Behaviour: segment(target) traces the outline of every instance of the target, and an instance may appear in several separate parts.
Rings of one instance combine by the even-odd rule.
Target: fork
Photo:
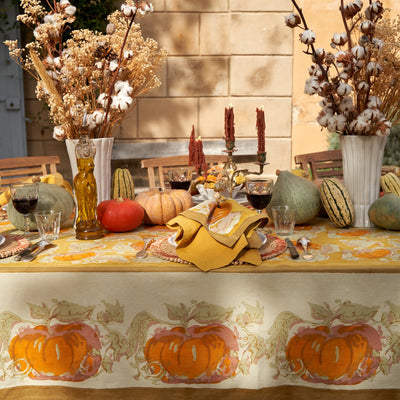
[[[38,244],[38,248],[34,251],[30,253],[25,255],[22,257],[22,261],[31,261],[35,259],[37,255],[43,251],[47,246],[54,246],[54,243],[50,241],[46,240],[41,240]]]

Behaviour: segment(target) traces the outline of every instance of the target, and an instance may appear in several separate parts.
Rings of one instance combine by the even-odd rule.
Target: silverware
[[[302,258],[305,260],[309,260],[313,259],[313,255],[308,251],[308,244],[312,242],[311,241],[309,238],[305,237],[302,237],[297,240],[297,244],[301,245],[303,247],[304,253],[302,254]]]
[[[51,246],[55,246],[55,244],[50,241],[45,240],[41,240],[38,244],[38,246],[36,250],[27,254],[23,256],[22,257],[22,261],[24,261],[28,262],[34,260],[38,254],[42,252],[46,247]]]
[[[22,257],[23,257],[29,254],[35,250],[39,246],[39,242],[33,244],[26,249],[21,252],[22,253],[17,254],[14,258],[15,261],[21,261]]]
[[[0,235],[0,246],[4,243],[6,238],[2,235]]]
[[[289,238],[285,238],[285,240],[287,244],[290,254],[292,258],[293,259],[297,259],[299,256],[299,254],[297,250],[294,246],[292,242]]]
[[[149,246],[154,240],[153,238],[148,238],[150,239],[144,239],[144,245],[142,249],[137,253],[136,253],[135,257],[138,258],[145,258],[147,255],[147,249]]]

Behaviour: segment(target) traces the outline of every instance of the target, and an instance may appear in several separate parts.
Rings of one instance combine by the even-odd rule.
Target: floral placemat
[[[4,243],[0,246],[0,258],[5,258],[19,253],[24,250],[28,247],[30,243],[29,240],[24,237],[20,236],[12,235],[4,235],[5,239]]]
[[[185,264],[191,264],[191,263],[178,257],[175,250],[175,247],[168,242],[169,236],[160,238],[151,244],[150,248],[152,252],[155,256],[168,261],[180,263]],[[287,247],[286,243],[283,239],[276,237],[267,235],[267,242],[259,249],[261,256],[262,260],[265,260],[273,258],[281,254],[285,251]],[[244,263],[238,260],[234,260],[230,265],[240,265]]]

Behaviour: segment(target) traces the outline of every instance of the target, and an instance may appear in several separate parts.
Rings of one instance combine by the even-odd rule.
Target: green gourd
[[[53,210],[61,211],[61,225],[67,221],[71,216],[75,205],[73,197],[67,190],[60,186],[54,184],[38,183],[39,187],[39,191],[38,204],[35,210],[30,216],[30,230],[37,230],[36,219],[35,221],[34,212],[39,211],[43,211],[52,209]],[[24,222],[22,214],[18,213],[13,206],[11,199],[7,207],[7,213],[9,221],[19,230],[24,230]]]
[[[370,219],[372,223],[378,227],[385,229],[392,230],[400,230],[400,197],[393,193],[387,193],[373,202],[370,207],[368,213]]]
[[[113,175],[112,180],[111,198],[114,199],[123,198],[133,200],[135,199],[134,182],[129,170],[127,167],[122,167],[116,169]]]
[[[354,216],[354,209],[351,197],[346,187],[336,178],[326,178],[323,179],[319,188],[322,203],[331,221],[337,226],[341,228],[349,226],[353,224]]]
[[[278,176],[273,189],[271,201],[266,209],[269,217],[272,218],[272,206],[286,205],[296,209],[296,224],[302,224],[307,222],[317,216],[321,207],[321,201],[318,186],[313,182],[305,178],[296,175],[289,171],[279,171],[275,172]]]
[[[380,182],[382,189],[384,193],[393,193],[397,195],[398,196],[400,196],[400,179],[397,175],[392,172],[390,172],[380,177]]]

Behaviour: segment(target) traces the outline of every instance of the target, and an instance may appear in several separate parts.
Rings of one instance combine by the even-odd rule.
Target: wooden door
[[[0,0],[0,158],[18,157],[27,155],[25,120],[24,93],[23,88],[23,74],[21,69],[15,62],[11,60],[8,54],[8,48],[3,44],[4,40],[13,40],[18,39],[20,44],[20,34],[19,25],[15,23],[18,10],[17,2],[10,0]]]

